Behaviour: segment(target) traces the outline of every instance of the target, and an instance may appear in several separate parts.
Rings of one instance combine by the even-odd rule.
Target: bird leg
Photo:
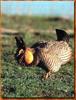
[[[51,72],[52,71],[49,71],[43,75],[43,78],[46,79],[50,76]]]

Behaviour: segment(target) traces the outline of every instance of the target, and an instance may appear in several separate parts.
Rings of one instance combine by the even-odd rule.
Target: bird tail
[[[56,29],[57,39],[57,41],[67,41],[65,42],[69,43],[69,36],[64,30]]]
[[[24,50],[26,46],[26,45],[23,40],[21,36],[17,36],[19,37],[15,37],[16,41],[17,48],[19,49],[23,49]]]

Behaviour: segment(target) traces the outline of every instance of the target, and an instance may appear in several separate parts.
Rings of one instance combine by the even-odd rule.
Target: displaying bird
[[[53,73],[59,71],[59,70],[61,67],[61,65],[63,65],[70,61],[72,56],[72,50],[70,46],[69,45],[69,36],[65,31],[58,29],[56,29],[57,39],[57,40],[44,41],[38,42],[34,44],[30,47],[28,47],[30,48],[26,47],[26,45],[23,40],[22,37],[15,37],[17,46],[17,50],[15,56],[15,57],[19,64],[24,65],[30,66],[33,65],[37,65],[39,64],[43,66],[43,64],[46,68],[47,69],[45,74],[44,77],[46,79]]]

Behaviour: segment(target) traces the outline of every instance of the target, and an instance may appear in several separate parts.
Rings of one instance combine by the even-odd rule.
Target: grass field
[[[51,77],[46,80],[42,80],[42,76],[45,71],[41,68],[36,66],[28,67],[23,67],[18,64],[17,63],[14,57],[14,56],[16,49],[16,43],[14,37],[14,35],[11,35],[11,32],[9,35],[5,34],[2,35],[2,40],[3,42],[2,47],[3,45],[2,62],[2,66],[3,72],[1,77],[3,81],[3,93],[4,91],[3,97],[24,97],[28,98],[33,97],[48,97],[52,98],[59,97],[74,97],[74,42],[74,38],[73,36],[70,40],[70,45],[72,48],[73,52],[73,56],[71,62],[63,66],[62,67],[57,73],[56,72],[52,78]],[[6,28],[15,29],[19,31],[23,37],[27,45],[27,46],[31,46],[34,43],[39,40],[47,40],[56,39],[55,32],[53,33],[46,32],[46,30],[51,30],[55,31],[56,27],[57,28],[66,30],[69,29],[73,30],[73,22],[72,20],[68,20],[56,17],[42,18],[44,17],[36,17],[18,16],[8,16],[4,15],[2,18],[2,27]],[[33,29],[37,31],[39,31],[42,33],[35,32],[37,33],[29,31],[30,30],[32,30]],[[73,35],[75,33],[69,33]],[[42,29],[43,31],[43,32],[41,31]]]

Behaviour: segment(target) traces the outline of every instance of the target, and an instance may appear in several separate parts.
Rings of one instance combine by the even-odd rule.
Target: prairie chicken
[[[62,30],[56,29],[57,39],[58,40],[54,40],[46,41],[38,42],[34,44],[29,48],[27,48],[22,38],[20,37],[15,37],[18,49],[17,50],[15,55],[16,59],[17,60],[19,64],[24,65],[30,66],[33,65],[37,65],[41,64],[42,65],[44,64],[47,70],[46,74],[44,76],[45,79],[48,78],[48,77],[51,73],[59,71],[59,70],[61,66],[62,65],[63,65],[70,61],[72,56],[72,51],[70,47],[69,46],[69,36],[66,32]]]

